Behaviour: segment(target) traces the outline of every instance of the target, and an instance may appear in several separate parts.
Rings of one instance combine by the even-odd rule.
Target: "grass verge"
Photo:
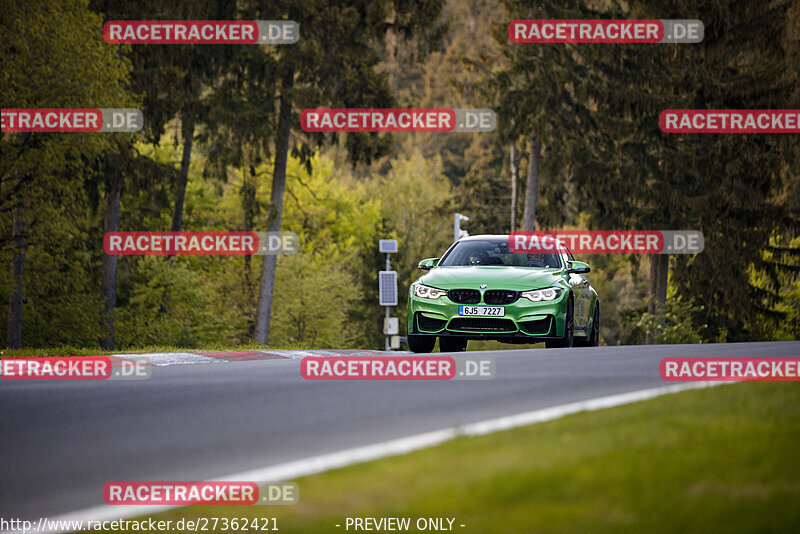
[[[479,437],[461,438],[430,449],[350,467],[296,480],[300,488],[300,503],[287,507],[188,507],[157,514],[160,519],[211,517],[275,517],[282,533],[344,532],[345,517],[412,517],[412,523],[419,517],[455,517],[455,532],[538,533],[587,532],[800,532],[800,387],[793,383],[746,383],[680,393],[617,408],[572,415],[559,420]]]

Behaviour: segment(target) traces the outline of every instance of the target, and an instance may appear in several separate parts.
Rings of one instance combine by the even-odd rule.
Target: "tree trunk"
[[[647,313],[651,315],[655,315],[656,309],[656,298],[659,275],[659,263],[657,255],[650,255],[650,269],[648,295],[648,302]],[[654,343],[653,333],[649,328],[646,334],[645,344],[650,345]]]
[[[530,231],[534,230],[535,216],[538,189],[541,146],[541,141],[533,135],[529,138],[529,148],[528,167],[524,208],[522,226],[522,231]]]
[[[280,100],[279,120],[276,145],[268,231],[280,231],[283,199],[286,179],[286,170],[290,135],[292,98],[290,93],[294,82],[294,70],[290,68],[282,78],[282,92]],[[261,282],[256,317],[255,337],[257,342],[264,344],[268,342],[272,301],[277,259],[276,255],[266,255],[263,260]]]
[[[669,268],[669,260],[670,256],[665,254],[658,254],[658,259],[659,265],[658,282],[656,295],[657,307],[656,314],[663,316],[665,311]]]
[[[11,290],[9,300],[7,343],[8,349],[17,349],[22,347],[22,330],[24,283],[24,267],[26,248],[24,213],[23,205],[18,205],[12,209],[12,240],[14,251],[10,266],[10,272]]]
[[[650,269],[649,280],[647,313],[654,314],[656,307],[656,299],[658,279],[659,263],[656,255],[650,255]]]
[[[651,256],[650,267],[650,275],[648,297],[648,307],[647,312],[655,317],[657,322],[661,321],[663,317],[665,309],[669,266],[669,255],[661,254]],[[646,339],[646,344],[653,344],[655,341],[652,335],[652,332],[648,332]]]
[[[193,111],[187,110],[181,115],[183,142],[183,149],[180,172],[175,192],[176,196],[171,228],[171,231],[176,232],[181,230],[185,199],[186,187],[187,186],[190,161],[193,143],[193,137],[195,126],[195,119]]]
[[[669,255],[663,254],[651,255],[650,281],[648,295],[648,313],[654,316],[656,324],[662,323],[666,305],[666,300],[669,265]],[[668,167],[666,161],[662,159],[663,163],[663,170],[665,182],[668,177]],[[646,344],[652,344],[655,342],[651,332],[648,332],[646,339]]]
[[[248,232],[253,231],[255,224],[255,218],[259,211],[256,197],[257,187],[257,179],[254,164],[248,164],[245,160],[242,170],[242,185],[240,191],[240,197],[243,214],[243,230]],[[243,309],[247,309],[249,314],[250,306],[254,297],[255,287],[253,280],[252,269],[252,255],[244,255],[244,268]],[[253,335],[254,324],[249,326],[249,336]]]
[[[101,341],[101,347],[105,350],[113,350],[115,345],[114,311],[116,306],[117,292],[117,276],[119,255],[104,254],[102,265],[102,294],[104,305],[105,336]],[[119,231],[121,184],[118,167],[112,163],[113,156],[109,156],[105,167],[106,188],[103,207],[104,219],[104,233]]]
[[[517,192],[517,171],[516,152],[515,145],[512,143],[510,150],[511,184],[511,200],[510,223],[510,230],[512,233],[516,231],[516,214]]]

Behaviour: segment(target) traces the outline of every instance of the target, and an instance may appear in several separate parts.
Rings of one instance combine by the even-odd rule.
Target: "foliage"
[[[680,295],[703,303],[704,312],[693,316],[695,324],[707,324],[703,339],[752,340],[761,336],[746,325],[759,310],[758,299],[749,285],[750,267],[761,263],[761,253],[773,232],[797,234],[797,218],[788,202],[777,200],[788,182],[795,183],[796,137],[758,134],[725,135],[665,134],[659,130],[658,117],[663,109],[790,109],[797,106],[796,80],[799,37],[790,14],[797,6],[789,0],[762,4],[708,0],[690,4],[692,17],[705,21],[705,39],[697,45],[514,45],[497,29],[509,66],[487,78],[487,89],[496,92],[498,113],[506,127],[503,134],[510,141],[533,133],[545,142],[542,223],[548,226],[574,225],[576,213],[588,213],[590,229],[698,229],[705,234],[705,250],[697,256],[677,256],[672,263],[672,281]],[[678,19],[690,11],[683,0],[618,2],[506,0],[509,18],[584,18],[659,19],[673,12]]]
[[[13,255],[21,259],[24,267],[22,328],[24,344],[31,346],[71,343],[78,345],[95,343],[100,327],[100,300],[96,290],[99,277],[98,263],[102,250],[93,239],[94,214],[93,197],[84,190],[98,176],[96,163],[104,154],[131,139],[130,134],[50,133],[4,133],[0,134],[0,262],[5,266],[0,282],[0,297],[7,304],[13,281],[8,276],[8,264]],[[136,100],[127,87],[131,65],[118,51],[102,42],[102,18],[89,10],[87,0],[67,0],[16,2],[3,0],[0,4],[3,20],[0,42],[0,108],[114,108],[135,107]],[[22,221],[22,230],[16,237],[24,238],[24,247],[12,241],[12,212]],[[6,328],[0,332],[0,341],[5,342]],[[0,316],[7,320],[5,307]]]
[[[675,294],[673,289],[672,294],[667,296],[665,313],[660,315],[643,312],[635,326],[641,330],[643,337],[651,336],[656,344],[694,344],[703,342],[702,330],[705,326],[698,328],[694,326],[694,317],[705,312],[704,306],[695,304],[694,299],[685,299],[681,296]]]
[[[120,347],[132,347],[157,344],[166,344],[181,347],[194,347],[221,341],[232,343],[236,340],[235,334],[242,326],[243,318],[232,309],[225,310],[213,305],[220,282],[209,276],[201,266],[192,264],[206,263],[207,258],[185,258],[143,257],[137,263],[127,283],[134,282],[125,303],[118,311],[118,334]]]
[[[365,298],[359,287],[354,284],[353,277],[346,264],[324,261],[317,255],[307,252],[279,258],[276,279],[276,291],[274,306],[273,332],[271,338],[278,344],[300,344],[312,347],[350,347],[354,336],[359,335],[358,326],[347,322],[348,312],[356,301]]]
[[[794,340],[800,338],[800,275],[800,238],[796,238],[788,242],[778,236],[773,236],[770,240],[769,246],[763,251],[761,261],[752,267],[750,274],[750,284],[758,305],[758,312],[747,323],[748,330],[765,339],[784,340]]]
[[[12,214],[17,207],[26,224],[23,342],[28,346],[94,346],[103,335],[102,267],[103,202],[111,177],[121,182],[121,230],[169,229],[182,158],[182,118],[195,117],[197,133],[189,167],[183,222],[184,230],[261,230],[269,227],[279,101],[291,75],[291,140],[281,227],[301,235],[302,252],[277,261],[272,343],[309,346],[382,347],[382,309],[377,306],[377,274],[386,264],[376,245],[379,238],[398,238],[400,251],[390,258],[399,275],[401,303],[392,313],[404,320],[406,294],[420,258],[440,256],[452,240],[452,213],[467,214],[469,233],[502,233],[510,229],[509,147],[514,143],[520,156],[518,199],[524,196],[527,139],[535,134],[543,143],[537,223],[542,228],[698,229],[705,234],[705,250],[697,256],[673,256],[664,320],[644,314],[647,276],[637,257],[589,256],[592,282],[601,295],[601,338],[605,344],[640,343],[648,332],[662,343],[800,338],[800,282],[797,278],[800,210],[799,142],[792,135],[666,135],[658,129],[658,114],[665,108],[798,108],[796,81],[800,63],[800,2],[789,0],[767,2],[687,0],[612,2],[601,0],[352,1],[326,4],[312,1],[115,2],[104,0],[0,1],[4,17],[0,45],[0,107],[142,107],[147,125],[143,134],[0,134],[0,264],[0,302],[9,302]],[[253,339],[261,257],[121,257],[119,263],[116,318],[118,345],[129,350],[149,344],[191,347],[248,343]],[[260,20],[289,18],[300,22],[302,38],[295,46],[111,46],[102,41],[103,18],[237,18]],[[699,18],[705,22],[705,41],[695,45],[520,45],[508,43],[507,23],[514,18],[671,18]],[[498,130],[488,134],[310,134],[298,129],[298,110],[317,106],[368,107],[495,108]]]

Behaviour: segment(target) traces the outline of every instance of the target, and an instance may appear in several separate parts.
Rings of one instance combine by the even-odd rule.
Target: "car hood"
[[[502,289],[523,290],[538,289],[560,285],[561,278],[563,273],[562,269],[541,269],[505,266],[455,266],[451,267],[436,267],[420,278],[417,282],[441,289],[470,288],[479,289],[480,285],[486,284],[487,289]]]

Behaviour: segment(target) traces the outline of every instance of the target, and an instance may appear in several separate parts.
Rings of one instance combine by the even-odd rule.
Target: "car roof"
[[[474,240],[489,238],[501,238],[508,239],[509,235],[507,234],[483,234],[479,235],[472,235],[461,238],[459,241]]]
[[[510,234],[481,234],[479,235],[472,235],[463,237],[455,242],[466,241],[479,240],[489,238],[509,239]],[[569,254],[569,250],[567,246],[563,244],[563,249]]]

